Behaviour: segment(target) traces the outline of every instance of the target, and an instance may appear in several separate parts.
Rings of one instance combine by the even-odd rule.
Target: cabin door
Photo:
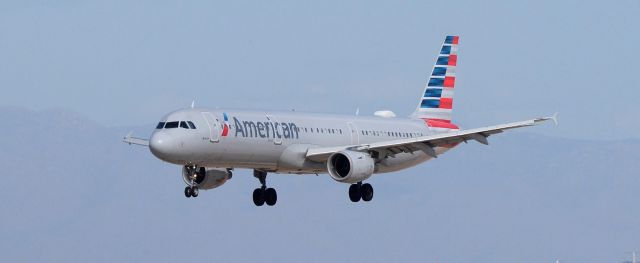
[[[357,128],[352,122],[348,122],[348,124],[351,140],[351,144],[354,145],[358,145],[359,143],[359,134]]]
[[[274,137],[274,141],[273,139],[274,144],[279,145],[281,145],[282,144],[283,128],[281,125],[274,116],[270,115],[266,115],[266,118],[271,122],[274,127],[274,133],[275,131]]]
[[[209,127],[210,133],[210,141],[213,142],[219,142],[220,136],[222,130],[221,123],[218,117],[216,117],[213,113],[209,112],[203,112],[202,114],[206,121]]]

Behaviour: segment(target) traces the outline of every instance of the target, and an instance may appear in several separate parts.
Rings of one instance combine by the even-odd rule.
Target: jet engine
[[[186,168],[183,168],[182,175],[184,181],[188,185],[196,186],[200,189],[207,190],[215,188],[220,186],[232,177],[231,172],[224,169],[205,169],[201,168],[196,172],[195,179],[193,185],[192,185],[191,180],[187,171]]]
[[[330,175],[336,181],[347,183],[356,183],[367,179],[374,173],[374,160],[368,153],[346,150],[345,151],[337,152],[330,156],[327,162],[327,168]]]

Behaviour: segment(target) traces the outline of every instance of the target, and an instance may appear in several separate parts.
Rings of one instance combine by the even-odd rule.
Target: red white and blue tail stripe
[[[457,129],[455,125],[451,124],[451,114],[453,106],[453,100],[455,81],[455,72],[458,55],[458,50],[459,36],[446,36],[446,37],[427,83],[419,104],[412,116],[418,118],[425,120],[429,126],[434,127]]]

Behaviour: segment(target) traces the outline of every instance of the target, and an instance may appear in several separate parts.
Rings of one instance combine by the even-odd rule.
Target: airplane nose
[[[150,139],[149,144],[150,151],[157,157],[162,159],[167,158],[173,153],[175,153],[177,149],[177,145],[171,136],[165,132],[160,131],[153,133]]]

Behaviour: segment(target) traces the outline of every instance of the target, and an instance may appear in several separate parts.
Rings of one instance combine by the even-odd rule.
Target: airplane
[[[557,124],[557,115],[498,125],[471,129],[461,129],[452,122],[453,99],[458,51],[459,36],[446,36],[425,87],[420,95],[415,111],[407,118],[400,118],[390,111],[378,111],[371,116],[324,114],[289,111],[269,111],[218,109],[192,107],[174,111],[162,117],[149,139],[136,138],[129,134],[122,140],[126,143],[147,146],[155,157],[166,162],[182,166],[182,177],[186,185],[184,192],[186,197],[198,197],[199,189],[206,190],[213,189],[222,185],[231,178],[234,169],[252,169],[261,186],[254,189],[252,198],[255,206],[274,206],[277,201],[276,189],[267,186],[267,173],[303,175],[327,174],[337,182],[349,184],[348,196],[352,202],[371,201],[374,193],[372,185],[364,182],[373,175],[400,171],[438,157],[463,142],[474,141],[487,145],[489,136],[511,129],[531,126],[550,120]]]

